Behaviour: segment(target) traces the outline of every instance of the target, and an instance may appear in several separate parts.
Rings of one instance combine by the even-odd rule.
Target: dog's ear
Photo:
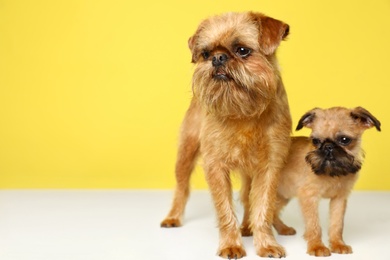
[[[188,41],[188,46],[190,50],[192,55],[192,59],[191,62],[194,63],[196,62],[195,49],[195,43],[197,35],[195,34],[189,38]]]
[[[265,55],[270,55],[274,53],[282,40],[286,39],[289,33],[289,25],[283,22],[270,17],[264,15],[260,13],[251,13],[252,16],[259,25],[259,43],[261,48]]]
[[[199,33],[203,30],[204,26],[204,25],[206,21],[202,21],[198,28],[197,29],[193,36],[191,36],[188,40],[188,46],[190,50],[192,55],[192,59],[191,61],[192,63],[196,63],[198,58],[199,53],[197,51],[196,44],[197,46],[198,37]]]
[[[375,126],[375,128],[379,131],[381,131],[381,124],[379,120],[375,117],[367,110],[361,107],[357,107],[353,109],[352,110],[350,114],[353,119],[354,120],[358,122],[365,128],[367,128],[367,129]]]
[[[296,132],[304,127],[312,128],[311,127],[313,122],[316,116],[315,111],[318,108],[314,108],[303,115],[299,121],[297,126],[296,128]]]
[[[196,31],[193,36],[191,36],[188,40],[188,46],[192,54],[192,58],[191,62],[194,63],[196,63],[198,59],[199,53],[197,46],[199,35],[204,29],[207,25],[207,20],[203,20],[199,25]]]

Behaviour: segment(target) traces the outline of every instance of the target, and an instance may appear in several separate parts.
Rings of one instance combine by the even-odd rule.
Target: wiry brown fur
[[[238,171],[243,180],[242,200],[248,216],[244,224],[254,232],[254,242],[258,255],[265,257],[280,257],[285,256],[284,250],[276,241],[272,233],[272,224],[279,172],[283,167],[287,158],[291,129],[291,120],[286,93],[281,79],[275,54],[275,50],[288,33],[288,25],[282,22],[258,13],[229,13],[204,20],[188,43],[192,53],[192,60],[196,65],[193,77],[193,98],[182,125],[176,170],[177,185],[171,210],[160,226],[167,227],[181,226],[185,206],[189,193],[189,180],[197,156],[202,155],[205,174],[215,205],[219,225],[220,239],[218,254],[225,258],[242,258],[246,253],[242,244],[241,236],[232,201],[232,187],[230,179],[230,171]],[[244,57],[238,54],[240,46],[250,50],[250,55]],[[213,59],[221,61],[219,65],[213,64]]]
[[[307,241],[307,253],[316,256],[329,256],[331,252],[343,254],[352,253],[352,248],[344,243],[342,236],[347,199],[358,177],[358,172],[363,159],[361,144],[361,136],[365,130],[374,126],[380,131],[380,122],[364,108],[359,107],[352,109],[336,107],[324,110],[318,108],[310,111],[303,116],[298,125],[298,130],[304,126],[311,128],[312,132],[310,137],[293,137],[287,164],[282,172],[278,190],[278,202],[273,224],[278,233],[284,235],[294,235],[296,230],[285,225],[279,218],[279,213],[292,197],[297,196],[303,213],[306,229],[304,237]],[[329,228],[330,250],[323,244],[321,237],[321,229],[318,214],[318,205],[321,198],[330,198],[330,224]],[[316,173],[317,169],[325,162],[326,157],[322,151],[325,147],[321,147],[323,143],[329,142],[333,141],[335,145],[333,149],[334,163],[328,165],[338,165],[333,174],[332,167],[327,168],[322,172]],[[348,137],[352,141],[347,145],[340,145],[341,137]],[[320,140],[320,145],[315,139]]]

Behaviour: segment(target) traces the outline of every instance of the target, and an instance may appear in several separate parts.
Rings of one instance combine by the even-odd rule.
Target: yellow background
[[[278,55],[295,125],[302,114],[314,107],[327,107],[339,105],[350,107],[364,106],[382,121],[382,133],[371,129],[364,134],[363,143],[367,158],[355,189],[366,190],[390,190],[390,166],[388,159],[390,119],[390,79],[390,0],[362,1],[314,1],[310,0],[302,1],[252,1],[202,0],[192,1],[72,0],[64,1],[42,0],[0,0],[0,188],[173,188],[178,129],[191,97],[191,79],[192,69],[190,52],[187,48],[187,40],[201,20],[208,16],[224,12],[253,10],[263,12],[288,23],[291,27],[289,39],[281,45]],[[192,181],[194,188],[206,188],[204,178],[199,167]],[[293,134],[308,134],[308,130]]]

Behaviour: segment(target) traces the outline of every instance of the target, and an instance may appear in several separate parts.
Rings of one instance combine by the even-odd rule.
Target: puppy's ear
[[[379,131],[381,131],[381,124],[379,120],[375,117],[368,111],[365,109],[361,107],[357,107],[353,109],[352,110],[350,114],[353,119],[358,122],[365,128],[367,128],[367,129],[375,126],[375,128]]]
[[[313,109],[304,114],[299,121],[297,126],[296,128],[296,132],[304,127],[312,128],[311,127],[313,122],[316,116],[315,111],[318,108],[314,108],[316,109]]]
[[[264,15],[260,13],[251,13],[252,16],[259,25],[259,43],[261,48],[265,55],[270,55],[274,53],[282,40],[283,40],[288,36],[289,32],[289,25],[283,22],[270,17]]]

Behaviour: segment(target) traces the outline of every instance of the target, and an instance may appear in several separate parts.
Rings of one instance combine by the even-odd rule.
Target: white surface
[[[218,233],[214,211],[208,191],[194,191],[187,206],[183,227],[171,229],[160,228],[159,223],[166,215],[170,206],[172,191],[131,191],[121,190],[117,191],[49,190],[20,190],[12,191],[2,190],[0,194],[0,260],[112,260],[137,259],[141,260],[162,259],[176,260],[223,259],[215,256],[218,244]],[[346,216],[344,237],[346,242],[352,246],[354,253],[350,255],[341,255],[333,254],[329,259],[390,259],[390,192],[352,192]],[[319,259],[306,255],[306,244],[302,237],[303,231],[303,223],[296,199],[287,206],[282,216],[286,223],[297,229],[297,235],[290,237],[276,236],[277,240],[287,249],[287,259]],[[327,241],[327,227],[328,201],[323,201],[320,206],[321,216],[325,243]],[[243,238],[247,254],[244,259],[260,259],[255,253],[251,238]],[[242,209],[237,199],[237,215],[241,219]]]

